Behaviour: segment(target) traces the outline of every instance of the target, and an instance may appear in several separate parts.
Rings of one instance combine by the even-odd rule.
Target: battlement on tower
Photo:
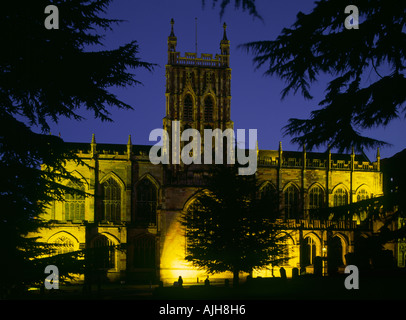
[[[196,52],[186,52],[185,56],[181,56],[180,52],[176,50],[177,42],[177,38],[174,32],[174,21],[172,18],[171,23],[171,32],[168,38],[168,65],[175,66],[177,65],[182,66],[205,67],[216,68],[229,68],[230,42],[227,38],[226,29],[227,26],[224,22],[223,27],[223,37],[220,43],[220,54],[216,54],[214,58],[212,54],[206,53],[202,53],[199,58],[197,52],[197,43],[196,46]]]
[[[186,52],[184,57],[181,56],[180,52],[174,52],[173,55],[173,59],[170,64],[173,65],[188,66],[199,67],[216,67],[214,68],[229,67],[224,55],[216,54],[213,59],[213,54],[203,53],[198,57],[197,53]]]

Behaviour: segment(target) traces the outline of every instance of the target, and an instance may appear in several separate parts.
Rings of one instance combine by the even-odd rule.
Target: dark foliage
[[[248,11],[250,15],[254,18],[258,18],[258,19],[262,20],[262,18],[258,12],[256,7],[255,0],[235,0],[234,5],[236,9],[240,9],[240,8],[244,11]],[[221,0],[220,3],[220,19],[224,16],[226,8],[230,5],[231,0]],[[212,0],[212,4],[213,8],[219,3],[219,0]],[[202,4],[204,8],[206,1],[206,0],[202,0]]]
[[[44,21],[47,16],[44,12],[45,7],[50,4],[48,0],[35,1],[9,2],[3,5],[0,22],[0,27],[3,44],[0,56],[2,74],[0,80],[0,102],[3,109],[10,114],[25,116],[31,124],[40,126],[43,131],[49,131],[48,120],[57,121],[62,116],[78,120],[82,117],[75,111],[84,107],[94,112],[95,117],[104,120],[110,120],[108,107],[131,109],[131,106],[122,102],[108,90],[114,86],[123,87],[140,83],[128,69],[145,68],[151,70],[154,65],[141,61],[137,56],[138,46],[135,41],[113,50],[102,50],[103,33],[109,30],[120,21],[103,17],[111,0],[87,1],[88,0],[52,1],[59,9],[59,29],[48,30],[44,26]]]
[[[96,118],[111,121],[108,109],[112,107],[131,109],[129,105],[121,101],[109,91],[111,87],[124,87],[140,83],[131,71],[140,68],[152,70],[153,65],[142,61],[137,57],[138,46],[135,41],[111,50],[96,50],[103,45],[103,33],[111,28],[120,21],[103,17],[111,0],[88,1],[84,0],[52,1],[59,9],[59,29],[49,30],[45,28],[44,21],[47,16],[43,11],[50,1],[24,1],[15,2],[11,1],[2,4],[0,16],[0,33],[3,45],[0,54],[0,176],[1,180],[0,203],[0,249],[2,256],[0,263],[0,288],[4,292],[22,285],[37,283],[45,278],[43,266],[46,262],[59,260],[59,265],[68,266],[72,263],[72,268],[64,267],[62,273],[76,272],[81,262],[77,259],[80,253],[65,254],[55,258],[34,259],[49,256],[55,249],[55,245],[51,246],[34,237],[26,237],[40,228],[48,227],[46,223],[39,217],[52,200],[63,200],[65,192],[78,193],[82,191],[67,187],[61,182],[68,180],[81,184],[63,167],[67,158],[76,161],[78,165],[83,164],[66,146],[60,138],[48,134],[50,121],[56,122],[62,116],[77,120],[82,119],[77,110],[83,107],[93,111]],[[43,133],[34,133],[38,127]]]
[[[277,206],[278,198],[276,194],[269,193],[260,196],[255,176],[238,176],[236,167],[229,167],[221,166],[214,171],[207,188],[200,192],[181,218],[181,222],[186,231],[187,251],[186,260],[191,261],[195,266],[205,269],[210,273],[229,271],[234,273],[234,281],[238,283],[238,275],[239,271],[250,272],[254,269],[264,267],[270,264],[276,265],[287,260],[287,249],[284,243],[286,234],[281,231],[281,226],[277,220],[278,214]]]
[[[312,84],[318,81],[321,74],[326,74],[334,78],[327,85],[324,99],[319,103],[320,109],[311,112],[310,119],[290,119],[285,128],[285,133],[294,137],[292,141],[301,145],[305,144],[310,149],[328,144],[341,152],[354,147],[359,150],[387,144],[383,141],[361,135],[362,130],[380,126],[385,127],[393,120],[405,116],[406,82],[405,73],[406,42],[405,27],[406,19],[404,2],[395,0],[358,0],[351,3],[359,8],[359,29],[346,29],[343,24],[348,15],[343,12],[347,4],[339,0],[316,1],[313,11],[308,14],[298,12],[296,21],[291,28],[284,28],[276,40],[251,42],[241,46],[254,54],[253,60],[257,67],[266,66],[265,75],[276,75],[286,81],[286,86],[282,92],[282,98],[291,93],[301,92],[306,99],[313,99],[310,90]]]

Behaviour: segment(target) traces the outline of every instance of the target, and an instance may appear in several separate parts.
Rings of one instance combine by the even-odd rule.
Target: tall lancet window
[[[324,204],[324,193],[322,189],[318,186],[314,186],[310,191],[309,194],[309,208],[311,209],[315,209],[322,208]]]
[[[69,192],[65,193],[65,201],[64,216],[66,221],[70,220],[74,221],[75,220],[84,220],[85,218],[85,199],[83,195],[81,195],[73,193],[67,193]],[[69,182],[68,186],[72,188],[77,189],[81,191],[84,191],[84,187],[80,187],[75,184]]]
[[[93,264],[94,267],[98,269],[108,269],[115,268],[115,251],[113,242],[109,240],[106,236],[100,234],[92,240],[91,245],[92,250],[89,253],[89,259]]]
[[[359,201],[366,200],[370,198],[369,193],[364,189],[362,189],[357,192],[357,201]]]
[[[102,220],[118,222],[121,221],[121,189],[119,185],[113,178],[110,178],[102,184]]]
[[[285,204],[284,202],[285,208],[285,218],[288,219],[298,219],[300,215],[299,193],[299,190],[294,185],[290,185],[285,191]]]
[[[213,99],[209,96],[205,98],[204,103],[204,120],[207,122],[212,122],[213,120],[213,105],[214,107]]]
[[[152,182],[148,179],[144,177],[137,185],[136,189],[137,205],[136,204],[137,219],[138,221],[150,224],[156,224],[157,195],[158,190]]]
[[[184,100],[183,115],[183,120],[186,121],[193,121],[193,101],[190,95],[186,95]]]
[[[347,205],[348,203],[348,193],[342,188],[338,188],[334,193],[334,206],[340,206]]]

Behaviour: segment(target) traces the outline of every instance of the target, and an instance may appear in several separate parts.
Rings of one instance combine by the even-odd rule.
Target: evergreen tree
[[[142,61],[138,56],[138,43],[133,41],[111,50],[105,50],[103,46],[104,32],[111,30],[122,21],[105,17],[111,0],[53,0],[24,0],[3,2],[0,17],[0,32],[2,43],[0,54],[0,207],[0,250],[2,257],[0,264],[0,295],[4,296],[11,289],[24,285],[41,283],[44,278],[44,267],[49,264],[56,264],[61,267],[60,276],[68,276],[70,272],[82,272],[84,267],[83,251],[54,256],[56,245],[49,246],[35,238],[27,238],[28,234],[49,226],[39,216],[53,200],[63,201],[65,193],[76,193],[85,196],[83,192],[60,183],[66,178],[80,185],[81,181],[72,176],[64,167],[66,159],[77,161],[77,165],[84,165],[76,155],[66,147],[62,139],[49,134],[49,122],[58,122],[61,116],[81,121],[80,109],[85,108],[93,112],[95,117],[105,121],[112,121],[109,109],[115,107],[121,109],[133,109],[109,90],[113,87],[125,87],[140,84],[133,71],[140,68],[152,71],[154,64]],[[252,0],[236,1],[236,8],[248,9],[252,15],[256,13]],[[51,14],[58,17],[58,29],[47,28],[47,24],[56,25],[56,21],[51,18]],[[50,5],[56,6],[58,12],[44,10]],[[228,4],[227,0],[222,2],[222,11]]]
[[[358,150],[386,144],[386,142],[362,135],[362,130],[388,125],[392,120],[400,118],[405,115],[406,86],[405,69],[406,65],[405,2],[396,0],[357,0],[347,4],[339,0],[323,0],[315,2],[314,10],[308,14],[298,12],[296,21],[291,28],[284,28],[281,33],[275,40],[250,42],[241,46],[254,54],[253,60],[257,67],[266,66],[265,75],[275,75],[286,81],[286,86],[282,92],[282,98],[292,92],[301,92],[306,99],[312,99],[310,88],[313,83],[319,80],[321,73],[333,77],[327,86],[324,99],[319,103],[320,109],[312,111],[309,119],[290,119],[285,128],[285,133],[294,137],[291,141],[310,148],[327,145],[340,151],[349,150],[354,146]],[[359,14],[358,28],[347,29],[344,24],[349,15],[344,11],[348,4],[357,6]],[[354,24],[356,19],[352,15]]]
[[[240,272],[248,272],[265,267],[271,264],[276,265],[288,259],[285,243],[286,235],[278,221],[278,197],[276,193],[270,191],[260,194],[255,176],[238,176],[236,167],[229,167],[221,166],[214,170],[207,187],[196,198],[185,213],[181,217],[181,222],[186,231],[187,254],[186,259],[198,267],[206,270],[210,273],[215,273],[229,271],[233,272],[234,284],[237,286]]]
[[[259,13],[256,8],[255,0],[234,0],[234,5],[236,9],[240,9],[241,7],[242,11],[244,11],[248,10],[248,13],[254,18],[262,19],[261,15]],[[232,0],[221,0],[220,5],[220,17],[223,17],[226,9],[229,5],[231,1]],[[212,5],[214,8],[219,1],[217,0],[212,0]],[[202,4],[204,8],[206,1],[206,0],[202,0]]]
[[[55,258],[37,259],[54,253],[55,246],[49,246],[34,238],[27,238],[28,234],[48,225],[39,216],[53,200],[63,200],[65,192],[85,194],[80,191],[60,184],[64,178],[81,184],[63,167],[67,158],[83,165],[73,152],[67,149],[61,138],[49,134],[49,122],[64,117],[80,120],[79,109],[86,108],[94,112],[95,117],[105,121],[111,121],[108,108],[132,109],[109,91],[111,87],[123,87],[140,84],[132,70],[139,68],[152,70],[153,64],[143,62],[137,56],[139,45],[134,41],[112,50],[97,50],[103,43],[103,32],[110,29],[120,21],[103,17],[111,0],[89,1],[85,0],[51,1],[59,9],[59,28],[48,30],[44,24],[47,15],[43,12],[50,2],[43,0],[34,1],[25,0],[17,2],[11,1],[3,3],[0,15],[0,33],[3,45],[0,51],[0,189],[0,251],[2,255],[0,263],[0,286],[2,295],[24,284],[38,283],[45,278],[43,265],[55,263]],[[61,255],[59,262],[61,276],[78,271],[83,265],[83,260],[78,259],[79,253]],[[34,132],[38,127],[42,133]]]

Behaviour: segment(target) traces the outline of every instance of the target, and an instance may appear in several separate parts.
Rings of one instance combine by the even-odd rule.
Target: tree
[[[44,279],[44,269],[38,270],[41,263],[36,257],[51,255],[53,248],[26,235],[48,225],[38,217],[53,200],[63,200],[64,192],[84,194],[80,191],[60,184],[63,179],[68,179],[80,184],[64,167],[67,158],[82,164],[73,152],[69,150],[60,138],[49,134],[49,121],[57,122],[61,116],[77,120],[83,119],[77,111],[84,107],[94,112],[95,117],[105,121],[111,121],[109,108],[132,109],[109,91],[111,87],[125,87],[141,83],[131,71],[140,68],[152,70],[154,65],[140,60],[137,56],[138,48],[136,40],[112,50],[99,50],[103,43],[103,32],[110,29],[121,21],[103,17],[111,0],[89,1],[85,0],[53,1],[59,10],[59,28],[48,30],[43,23],[48,16],[43,12],[50,2],[44,0],[34,1],[4,2],[0,15],[0,32],[3,45],[0,54],[0,173],[1,180],[0,193],[0,251],[2,255],[0,266],[0,290],[5,292],[22,284],[30,284]],[[68,255],[64,255],[62,265],[67,266]],[[39,128],[41,133],[34,133],[34,128]],[[56,258],[47,258],[48,263]],[[77,255],[69,255],[76,259]]]
[[[83,164],[71,150],[67,149],[62,139],[49,134],[49,121],[58,122],[61,116],[82,121],[80,110],[84,108],[94,112],[94,116],[104,121],[111,121],[110,108],[132,109],[131,105],[126,104],[109,90],[113,87],[124,87],[141,84],[132,70],[142,69],[153,70],[154,64],[142,61],[138,56],[138,43],[133,41],[111,50],[103,49],[103,33],[113,29],[121,20],[106,18],[106,12],[111,0],[53,0],[40,0],[34,1],[25,0],[17,2],[10,1],[3,4],[0,16],[0,33],[3,45],[0,54],[0,168],[1,185],[0,190],[0,250],[3,254],[0,263],[0,295],[19,285],[37,283],[43,279],[43,264],[54,263],[58,257],[35,259],[41,256],[50,256],[55,246],[48,246],[34,238],[27,239],[26,235],[48,225],[38,217],[53,200],[63,200],[65,192],[84,195],[81,191],[59,184],[64,179],[68,179],[80,185],[81,181],[72,176],[63,166],[67,158]],[[83,253],[61,255],[60,265],[66,266],[66,273],[83,267],[83,262],[75,263]],[[242,0],[242,10],[248,9],[255,14],[255,6],[249,5],[255,0]],[[57,29],[51,29],[49,25],[56,26],[55,15],[58,19]],[[51,4],[59,10],[47,10]],[[241,2],[236,0],[236,7],[240,7]],[[42,133],[34,133],[37,128]],[[70,267],[69,258],[74,265]]]
[[[282,227],[277,220],[278,214],[278,198],[277,194],[269,190],[260,196],[255,176],[238,176],[236,167],[230,167],[220,166],[214,170],[206,189],[199,194],[189,208],[181,217],[180,221],[186,232],[187,253],[186,260],[191,262],[196,266],[206,270],[210,273],[229,271],[233,273],[234,284],[238,285],[239,272],[250,272],[254,269],[266,267],[270,264],[275,265],[287,260],[287,248],[284,243],[286,236],[282,231]]]
[[[1,130],[0,143],[0,200],[1,207],[0,216],[0,245],[2,256],[0,263],[0,288],[4,294],[11,289],[17,289],[22,284],[37,284],[44,279],[44,268],[48,264],[67,265],[65,262],[48,259],[41,262],[34,259],[40,256],[50,256],[56,248],[38,241],[33,237],[25,237],[30,233],[34,232],[41,228],[45,228],[49,225],[38,217],[52,200],[63,200],[64,192],[79,192],[59,183],[60,179],[69,177],[69,173],[63,167],[64,162],[57,157],[72,157],[71,151],[66,150],[58,137],[34,133],[25,125],[0,109],[0,126]],[[71,261],[76,267],[60,271],[60,277],[66,276],[69,272],[78,269],[78,262]],[[47,163],[49,167],[40,171],[41,163]],[[79,180],[74,177],[70,177],[74,181]],[[52,262],[44,265],[45,261]]]
[[[320,109],[312,111],[309,119],[290,119],[284,129],[286,134],[293,136],[292,142],[311,148],[327,145],[340,151],[349,150],[354,147],[359,150],[386,144],[386,142],[361,135],[362,130],[388,125],[392,120],[406,115],[404,105],[406,98],[405,58],[406,54],[405,15],[405,3],[397,0],[360,0],[351,2],[359,9],[359,22],[358,29],[345,29],[344,22],[349,15],[344,12],[346,4],[339,0],[321,0],[316,3],[312,12],[308,14],[298,12],[296,21],[291,28],[284,28],[281,33],[275,40],[250,42],[240,46],[253,53],[256,67],[266,66],[265,75],[275,75],[286,81],[286,86],[282,92],[282,99],[290,93],[300,91],[306,99],[313,99],[309,89],[322,73],[334,78],[328,83],[324,99],[319,103]]]
[[[262,18],[256,9],[255,0],[234,0],[234,5],[236,9],[240,9],[240,7],[243,11],[248,10],[249,14],[254,18],[257,18],[262,20]],[[220,17],[221,19],[224,15],[225,11],[229,4],[230,4],[231,0],[221,0],[220,7]],[[219,1],[217,0],[212,0],[212,5],[214,8]],[[206,1],[206,0],[202,0],[202,4],[204,8]]]

